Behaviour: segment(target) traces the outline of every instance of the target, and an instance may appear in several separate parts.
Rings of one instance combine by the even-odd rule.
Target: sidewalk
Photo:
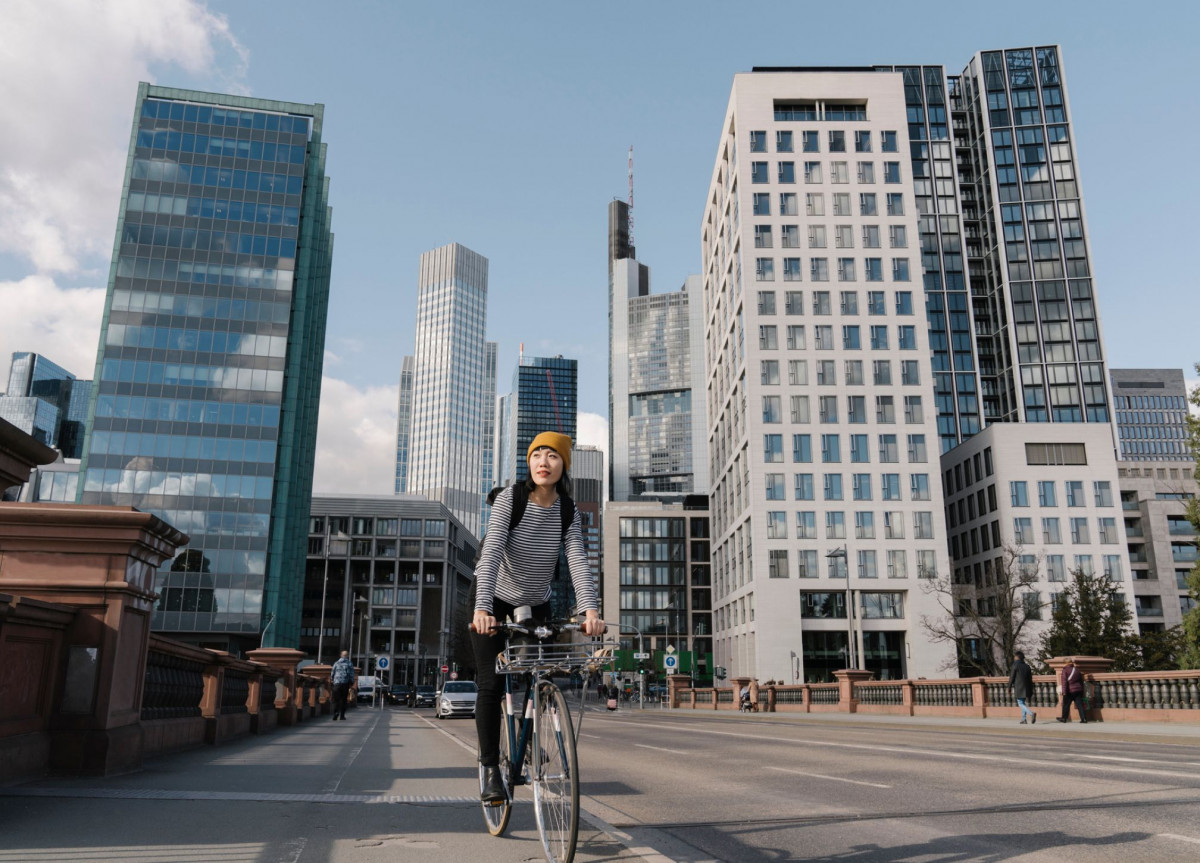
[[[342,723],[323,717],[294,728],[280,728],[261,738],[246,738],[224,746],[194,750],[149,761],[140,772],[117,777],[84,779],[52,777],[0,790],[0,863],[77,863],[122,859],[141,863],[394,863],[398,860],[486,860],[490,863],[519,863],[543,858],[529,790],[521,789],[506,836],[497,839],[487,834],[480,810],[475,752],[443,732],[422,710],[358,708]],[[653,861],[625,847],[619,838],[596,827],[585,815],[580,824],[578,861]]]

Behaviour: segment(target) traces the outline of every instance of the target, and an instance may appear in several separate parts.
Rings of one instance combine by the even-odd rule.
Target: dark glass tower
[[[84,450],[79,502],[130,505],[159,515],[192,537],[185,551],[160,569],[154,628],[192,642],[239,652],[259,646],[295,646],[298,640],[332,250],[321,106],[165,88],[139,85]]]

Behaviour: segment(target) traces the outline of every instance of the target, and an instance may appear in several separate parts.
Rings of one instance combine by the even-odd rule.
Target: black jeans
[[[332,698],[333,706],[332,713],[333,717],[345,718],[349,685],[348,683],[333,684],[332,691]]]
[[[1082,692],[1075,692],[1071,693],[1064,693],[1062,697],[1062,720],[1070,721],[1070,714],[1071,704],[1074,703],[1078,713],[1080,721],[1087,721],[1084,703],[1084,696]]]
[[[481,764],[488,767],[498,766],[499,756],[501,701],[504,691],[504,682],[495,672],[496,657],[505,648],[506,638],[505,634],[483,635],[472,631],[470,635],[476,664],[476,682],[478,690],[475,714]],[[514,609],[513,605],[495,596],[493,600],[493,616],[499,621],[504,621]],[[549,603],[532,606],[532,615],[535,620],[547,620],[550,613]],[[472,608],[475,601],[472,595]]]

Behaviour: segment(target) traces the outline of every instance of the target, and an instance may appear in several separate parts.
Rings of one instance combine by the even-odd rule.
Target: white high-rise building
[[[829,679],[832,669],[865,667],[881,678],[945,676],[954,658],[949,646],[929,643],[918,621],[940,609],[920,588],[921,578],[949,570],[920,258],[903,79],[899,73],[865,70],[785,70],[736,74],[721,134],[702,226],[708,450],[710,455],[715,661],[735,674],[792,681]]]
[[[424,253],[420,260],[415,356],[413,366],[410,431],[408,438],[408,463],[405,472],[405,491],[442,502],[476,538],[481,535],[481,496],[486,416],[493,408],[490,398],[495,391],[494,358],[491,364],[493,379],[486,382],[489,354],[485,339],[488,259],[457,243],[453,243]]]

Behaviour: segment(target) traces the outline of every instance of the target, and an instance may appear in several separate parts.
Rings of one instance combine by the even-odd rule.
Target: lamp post
[[[858,668],[859,654],[855,632],[855,621],[854,596],[851,586],[848,548],[846,544],[842,547],[826,554],[826,558],[831,560],[840,558],[844,561],[846,568],[846,601],[848,636],[848,662],[850,668]]]
[[[328,558],[324,562],[324,571],[322,595],[321,607],[319,623],[318,648],[317,665],[322,664],[323,641],[325,626],[326,597],[328,582]]]
[[[351,630],[350,647],[352,654],[356,652],[364,675],[367,671],[365,661],[365,651],[362,647],[366,610],[368,598],[354,594],[353,609],[351,617]],[[354,628],[356,621],[358,626],[358,638],[356,643]]]

